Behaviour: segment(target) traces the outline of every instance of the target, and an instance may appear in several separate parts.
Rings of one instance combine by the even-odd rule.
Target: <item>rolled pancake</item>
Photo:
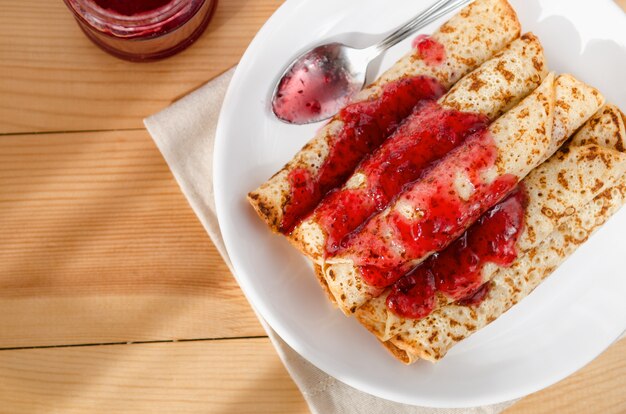
[[[512,42],[509,46],[456,83],[439,101],[431,116],[428,110],[414,112],[376,151],[362,161],[343,187],[327,195],[310,215],[294,228],[293,232],[288,236],[293,245],[312,260],[319,263],[323,258],[328,245],[333,244],[358,226],[367,218],[386,207],[381,198],[391,199],[396,193],[388,194],[382,191],[383,179],[387,179],[391,171],[398,171],[398,177],[394,177],[397,192],[405,184],[415,179],[421,170],[453,148],[455,133],[437,125],[438,134],[434,134],[426,127],[430,119],[440,124],[443,110],[457,124],[462,122],[471,128],[477,117],[484,124],[497,118],[516,104],[538,86],[547,73],[542,47],[535,35],[529,33]],[[398,153],[419,154],[417,161],[407,165],[407,159],[399,157]],[[359,206],[358,216],[349,210],[352,203]],[[425,156],[430,150],[434,159],[429,159]],[[454,111],[460,111],[467,115],[461,116]],[[376,166],[386,165],[384,170]],[[410,167],[412,174],[406,174]]]
[[[522,228],[513,248],[518,258],[545,241],[561,225],[607,189],[616,185],[626,173],[626,154],[606,147],[590,143],[580,145],[580,141],[572,141],[568,145],[557,152],[553,157],[530,173],[523,181],[527,197],[527,201]],[[386,306],[389,291],[373,299],[357,310],[355,317],[382,341],[388,340],[399,333],[407,331],[418,318],[404,317],[397,315]],[[460,280],[465,284],[455,295],[445,294],[440,291],[435,293],[435,306],[430,312],[470,295],[500,272],[510,267],[511,263],[480,263],[480,256],[475,255],[476,265],[480,269],[476,279],[471,284],[467,284],[467,280]],[[437,261],[459,253],[455,250],[447,249],[431,262],[435,272],[425,275],[436,274]],[[423,306],[424,298],[420,297],[418,304]],[[477,222],[469,231],[482,224]],[[456,272],[461,272],[460,268],[455,268]]]
[[[626,202],[626,175],[622,175],[615,185],[608,188],[564,222],[547,238],[540,244],[518,258],[510,268],[499,270],[489,283],[489,289],[483,301],[476,306],[465,306],[457,304],[445,306],[423,319],[410,324],[400,331],[389,341],[397,358],[404,362],[423,358],[434,362],[442,358],[452,346],[487,325],[528,295],[561,264]],[[592,144],[607,145],[622,152],[626,146],[626,133],[624,133],[624,115],[611,104],[597,113],[572,140],[572,144]],[[405,355],[398,355],[401,349]]]
[[[329,288],[324,278],[324,273],[322,267],[318,263],[313,262],[313,270],[316,277],[328,299],[330,300],[332,304],[336,306],[336,302],[334,297]]]
[[[626,152],[626,128],[625,130],[626,119],[623,113],[614,104],[607,104],[596,113],[576,134],[572,139],[571,145],[576,145],[597,144],[609,148],[613,148],[621,152]]]
[[[341,113],[334,117],[277,173],[258,188],[248,194],[248,199],[258,214],[274,232],[289,233],[294,225],[312,210],[328,191],[343,184],[360,160],[386,138],[387,132],[392,133],[400,118],[374,134],[375,139],[365,147],[357,138],[340,139],[344,123]],[[515,13],[506,0],[478,0],[463,9],[435,32],[430,39],[442,46],[445,53],[443,61],[434,64],[428,59],[423,59],[418,50],[412,50],[389,69],[376,81],[358,94],[352,103],[370,103],[383,98],[386,86],[410,77],[423,76],[430,77],[447,89],[469,72],[520,35],[520,26]],[[348,161],[346,156],[330,168],[323,167],[332,160],[332,153],[339,145],[351,148]],[[303,202],[298,195],[304,188],[309,194]],[[402,117],[409,115],[410,111]]]
[[[562,75],[553,83],[553,76],[548,76],[537,90],[518,105],[494,122],[488,129],[494,138],[498,153],[494,168],[489,169],[497,176],[508,174],[520,180],[531,170],[550,156],[550,151],[557,148],[603,104],[603,98],[596,90],[568,75]],[[364,262],[358,262],[365,256],[362,251],[370,252],[369,236],[384,232],[385,218],[395,209],[403,213],[404,205],[409,204],[416,187],[419,191],[432,184],[428,181],[454,173],[456,167],[445,164],[443,159],[430,173],[400,196],[396,202],[386,210],[370,220],[357,235],[366,232],[362,248],[358,242],[348,246],[347,254],[331,258],[323,265],[326,282],[343,312],[349,315],[370,299],[382,293],[381,287],[369,285],[364,281],[359,265]],[[432,250],[419,257],[409,257],[404,267],[409,268],[418,264],[430,255]],[[460,235],[479,215],[498,201],[474,215],[473,220],[466,220],[465,226],[449,237],[450,241]],[[460,197],[463,185],[455,189]],[[394,259],[401,255],[391,252]],[[560,111],[551,111],[555,107],[559,107]],[[388,244],[388,240],[384,239],[381,244]],[[438,250],[445,248],[443,244]],[[359,255],[354,259],[355,252]]]
[[[613,149],[589,143],[583,143],[577,138],[566,145],[547,161],[532,171],[522,182],[526,197],[526,206],[521,229],[511,248],[519,257],[541,243],[563,222],[609,187],[614,186],[626,171],[626,155]],[[378,297],[373,299],[357,311],[357,317],[371,330],[383,341],[389,339],[410,322],[412,318],[399,316],[387,310],[386,304],[388,291]],[[478,276],[470,285],[466,279],[460,281],[466,284],[454,294],[445,294],[440,291],[436,291],[434,310],[469,295],[494,276],[500,269],[508,267],[508,263],[483,262],[479,255],[473,254],[474,260],[473,266],[479,267]],[[452,249],[456,242],[429,263],[437,267],[437,260],[459,254],[457,250]],[[468,231],[468,233],[482,224],[477,222]],[[460,268],[454,267],[455,272],[461,272]]]

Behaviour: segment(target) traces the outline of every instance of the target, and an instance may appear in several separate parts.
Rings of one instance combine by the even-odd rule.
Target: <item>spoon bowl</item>
[[[367,67],[370,60],[370,55],[366,49],[358,49],[339,43],[331,43],[316,47],[297,58],[294,63],[285,70],[273,94],[272,108],[275,115],[280,119],[288,123],[301,124],[317,122],[330,117],[339,111],[365,84]]]
[[[370,62],[381,53],[423,27],[449,12],[470,2],[472,0],[438,0],[418,15],[394,31],[377,44],[363,49],[358,49],[339,43],[330,43],[318,46],[301,55],[292,62],[283,73],[274,91],[272,101],[272,109],[277,118],[290,124],[304,124],[321,121],[335,115],[365,85],[367,69]]]

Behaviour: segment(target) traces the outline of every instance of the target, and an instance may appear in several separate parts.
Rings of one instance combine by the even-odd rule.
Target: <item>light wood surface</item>
[[[296,387],[286,374],[268,338],[184,342],[18,350],[0,352],[0,387],[3,405],[0,410],[9,408],[11,413],[168,413],[289,413],[306,412],[306,406]],[[245,376],[241,371],[245,365]]]
[[[0,352],[0,387],[3,406],[13,414],[40,412],[51,413],[225,413],[285,413],[307,413],[307,407],[295,386],[286,373],[267,338],[256,338],[145,344],[88,346],[46,349],[13,350]],[[626,368],[626,341],[614,346],[579,373],[565,380],[557,386],[527,397],[508,410],[506,414],[599,413],[626,413],[626,402],[623,395],[623,373]],[[611,382],[622,387],[610,387]]]
[[[204,338],[264,335],[263,331],[232,277],[178,188],[162,157],[145,130],[4,136],[0,138],[0,225],[3,233],[0,242],[0,327],[0,348],[11,347],[189,338]]]
[[[142,126],[142,118],[162,108],[235,64],[256,32],[280,4],[280,0],[222,0],[207,32],[192,48],[166,61],[135,65],[112,58],[93,46],[82,34],[60,1],[2,0],[0,8],[0,413],[96,413],[100,412],[229,413],[307,413],[307,406],[280,362],[243,295],[180,192],[163,159]],[[534,413],[626,413],[626,342],[620,342],[576,374],[558,384],[526,398],[507,411],[511,414]]]

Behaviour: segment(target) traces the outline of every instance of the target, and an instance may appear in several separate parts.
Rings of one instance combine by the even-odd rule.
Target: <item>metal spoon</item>
[[[367,48],[358,49],[339,43],[332,43],[318,46],[296,58],[285,70],[274,90],[272,101],[273,112],[282,121],[293,124],[304,124],[324,120],[338,112],[341,107],[348,103],[350,98],[364,86],[368,64],[381,53],[438,18],[468,3],[473,0],[438,0],[411,20],[401,26],[380,42]]]

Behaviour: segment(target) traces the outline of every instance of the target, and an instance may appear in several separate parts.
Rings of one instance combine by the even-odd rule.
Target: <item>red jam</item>
[[[509,266],[517,257],[516,244],[523,229],[528,196],[521,185],[516,190],[481,216],[464,234],[442,251],[434,254],[408,274],[396,282],[387,298],[387,306],[397,315],[409,318],[418,319],[425,317],[435,308],[435,292],[441,292],[453,301],[459,300],[464,304],[478,304],[484,298],[488,284],[484,284],[481,272],[486,263],[494,263],[503,267]]]
[[[163,58],[181,51],[193,43],[204,31],[214,11],[217,0],[64,0],[67,6],[71,10],[84,33],[98,46],[114,56],[133,61],[145,61]]]
[[[427,35],[421,34],[414,39],[412,43],[413,48],[416,49],[417,54],[427,65],[434,66],[440,65],[445,61],[446,55],[444,46]]]
[[[129,16],[154,10],[173,1],[171,0],[131,0],[133,1],[125,0],[94,0],[94,2],[104,9],[107,9],[123,15]]]
[[[493,139],[486,129],[466,139],[464,144],[458,147],[441,160],[420,180],[411,185],[395,202],[390,211],[373,217],[360,230],[349,235],[337,254],[351,258],[357,266],[368,266],[363,276],[366,282],[375,286],[401,276],[413,266],[413,261],[443,249],[463,233],[479,216],[509,193],[518,182],[514,175],[504,175],[487,184],[482,174],[495,165],[497,151]],[[463,199],[455,184],[460,178],[471,191]]]
[[[413,182],[421,176],[427,167],[463,142],[468,136],[485,127],[489,121],[485,116],[441,108],[435,101],[417,107],[412,115],[370,156],[365,158],[355,170],[367,177],[367,182],[355,189],[337,189],[328,194],[314,211],[315,218],[326,234],[326,255],[332,255],[339,249],[341,240],[374,214],[384,209],[406,184]]]
[[[332,58],[331,53],[335,50],[322,46],[313,50],[302,59],[297,62],[281,80],[275,97],[272,103],[272,109],[278,118],[291,123],[301,124],[324,119],[338,112],[359,89],[361,85],[356,85],[350,82],[350,78],[346,72],[337,68],[336,64],[340,59]]]
[[[414,271],[396,281],[392,287],[386,301],[387,308],[400,317],[415,319],[420,319],[425,317],[433,311],[436,305],[436,290],[435,277],[432,275],[430,266],[420,266]]]
[[[291,194],[284,208],[280,232],[290,233],[298,222],[310,213],[324,196],[331,190],[343,184],[349,177],[357,165],[365,155],[375,150],[399,125],[413,110],[416,105],[423,101],[436,99],[445,93],[444,87],[434,78],[418,76],[404,78],[385,85],[379,97],[365,101],[351,104],[343,108],[338,115],[343,124],[342,129],[328,140],[330,152],[321,167],[317,175],[313,177],[307,168],[297,168],[291,171],[288,177],[291,188]]]
[[[400,266],[397,267],[383,268],[371,265],[360,265],[359,269],[361,276],[366,283],[371,286],[376,288],[383,289],[391,285],[400,279],[407,271],[406,269]]]
[[[476,306],[480,305],[485,298],[489,292],[491,284],[486,282],[485,284],[481,285],[477,290],[465,297],[457,301],[456,304],[463,306]]]

